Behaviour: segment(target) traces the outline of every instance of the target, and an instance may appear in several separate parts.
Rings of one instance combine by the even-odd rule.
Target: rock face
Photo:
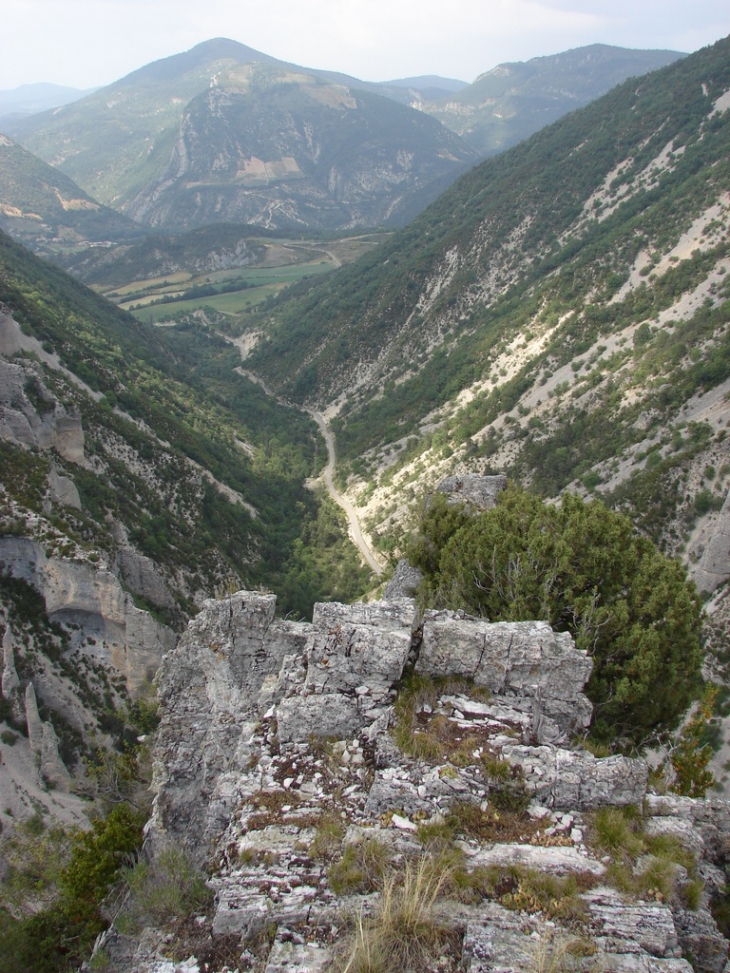
[[[79,464],[84,463],[84,436],[81,419],[68,413],[43,384],[31,365],[21,364],[0,359],[0,439],[16,444],[37,447],[44,450],[55,448],[64,459]],[[3,331],[13,333],[10,326],[17,324],[6,316],[0,318],[0,338]],[[0,347],[11,342],[9,338],[4,341],[0,340]],[[28,394],[29,389],[35,398],[33,403]]]
[[[175,600],[164,581],[159,574],[152,560],[129,547],[124,547],[119,550],[116,557],[116,563],[121,579],[134,593],[144,598],[152,604],[162,608],[172,608],[175,604]]]
[[[712,592],[730,577],[730,493],[729,493],[718,516],[713,534],[704,552],[697,569],[692,575],[700,591]]]
[[[71,781],[71,777],[60,757],[58,751],[58,741],[52,724],[41,720],[38,710],[35,692],[33,684],[29,682],[25,694],[25,705],[28,737],[31,748],[35,753],[41,778],[62,791],[68,791]]]
[[[423,573],[417,568],[411,565],[407,559],[400,559],[397,565],[395,572],[385,588],[383,595],[383,601],[412,600],[415,596],[418,587],[423,578]]]
[[[392,724],[394,691],[414,647],[422,636],[416,672],[434,678],[466,677],[492,694],[488,702],[444,696],[443,706],[472,732],[487,738],[523,771],[527,790],[551,808],[588,808],[610,803],[637,803],[646,788],[646,763],[617,756],[603,760],[557,746],[588,727],[592,707],[582,691],[592,666],[585,653],[576,650],[569,635],[555,633],[544,623],[489,623],[452,612],[427,612],[416,637],[418,618],[413,601],[316,605],[312,624],[276,621],[274,596],[241,591],[221,601],[210,600],[191,623],[176,649],[164,657],[158,678],[163,715],[157,746],[155,787],[157,795],[150,833],[155,842],[174,839],[205,853],[222,828],[258,745],[254,742],[263,719],[275,721],[277,745],[290,748],[308,744],[314,738],[350,739],[364,733],[384,771],[376,773],[367,802],[372,813],[387,813],[396,807],[437,813],[459,790],[457,785],[425,770],[419,785],[389,774],[394,758],[387,728]]]
[[[503,474],[491,476],[481,476],[474,474],[449,476],[438,484],[436,489],[447,496],[449,504],[463,503],[477,511],[482,511],[491,509],[496,505],[497,497],[500,491],[505,489],[507,485],[507,477]]]
[[[416,670],[432,677],[456,675],[472,678],[475,684],[511,701],[522,709],[527,708],[531,714],[536,738],[540,742],[556,742],[588,728],[593,707],[581,691],[590,676],[592,664],[586,653],[576,650],[570,635],[554,633],[546,622],[485,622],[451,611],[426,611],[423,623],[423,641]]]
[[[0,565],[14,577],[23,579],[34,586],[43,596],[49,617],[54,620],[82,625],[85,633],[94,637],[99,645],[97,651],[125,677],[130,691],[138,688],[144,680],[156,671],[163,654],[174,646],[176,637],[172,630],[158,622],[149,613],[136,608],[130,595],[124,591],[115,575],[109,571],[55,557],[47,558],[41,545],[29,539],[3,536],[0,540]]]
[[[722,889],[730,859],[730,806],[719,802],[646,796],[648,771],[645,761],[618,756],[599,758],[570,742],[587,727],[591,708],[582,691],[591,671],[591,661],[566,637],[539,623],[491,624],[453,612],[428,612],[420,620],[414,602],[403,598],[364,605],[316,605],[312,624],[277,620],[272,596],[242,591],[221,601],[208,601],[173,651],[165,656],[158,676],[162,719],[154,751],[154,811],[148,827],[148,851],[153,857],[168,844],[187,846],[195,860],[210,867],[216,898],[212,915],[200,919],[209,936],[242,954],[267,931],[266,970],[318,971],[329,961],[348,909],[367,918],[377,910],[377,897],[363,896],[359,902],[336,889],[332,861],[373,850],[401,874],[406,864],[433,855],[428,835],[441,842],[456,827],[450,854],[460,857],[462,888],[473,892],[443,903],[442,919],[464,933],[455,952],[443,958],[443,970],[499,973],[554,969],[684,973],[722,970],[728,947],[707,908],[709,897]],[[697,910],[688,908],[689,872],[675,864],[671,902],[657,893],[635,898],[611,886],[610,856],[591,839],[593,810],[624,805],[644,807],[646,840],[665,834],[697,856],[696,875],[708,885]],[[116,971],[163,970],[164,938],[154,932],[135,942],[112,929],[102,944]],[[560,883],[575,877],[574,920],[558,901],[537,905],[529,881]],[[473,891],[493,874],[495,890],[483,896]],[[200,971],[193,948],[185,969]],[[414,667],[413,679],[402,689],[406,667]],[[478,821],[482,832],[454,822]]]

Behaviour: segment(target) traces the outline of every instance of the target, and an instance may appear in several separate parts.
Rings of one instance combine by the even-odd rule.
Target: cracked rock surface
[[[318,973],[338,954],[354,916],[378,923],[381,884],[351,866],[375,854],[398,885],[415,863],[449,848],[448,875],[462,877],[435,902],[432,921],[451,930],[432,966],[445,972],[504,973],[548,969],[683,973],[724,970],[728,947],[707,906],[724,883],[730,848],[730,807],[722,802],[647,795],[647,763],[621,756],[599,758],[569,741],[589,724],[591,706],[582,691],[592,666],[570,639],[540,623],[491,624],[456,613],[428,612],[422,620],[408,599],[360,605],[318,605],[311,624],[277,620],[274,596],[242,591],[221,601],[208,601],[163,664],[158,677],[163,716],[154,751],[156,797],[147,837],[152,857],[170,845],[187,847],[206,872],[215,897],[211,912],[195,918],[199,935],[184,958],[170,950],[169,934],[157,929],[129,938],[113,928],[100,944],[115,970],[212,973],[215,969]],[[597,808],[643,806],[645,835],[675,838],[691,858],[674,868],[671,899],[645,882],[640,893],[619,889],[612,880],[612,859],[592,838]],[[204,939],[208,950],[225,943],[227,964],[211,965],[194,943]],[[415,673],[429,691],[403,690],[401,679],[415,658]],[[699,879],[703,889],[690,909],[688,887]],[[542,897],[539,888],[559,889]]]

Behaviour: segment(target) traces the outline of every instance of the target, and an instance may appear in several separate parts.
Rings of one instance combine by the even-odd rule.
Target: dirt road
[[[382,566],[378,563],[366,542],[362,534],[356,512],[348,500],[337,492],[332,479],[336,461],[334,439],[322,415],[312,410],[306,409],[316,422],[327,444],[328,456],[328,462],[324,472],[325,485],[332,499],[344,510],[349,522],[352,539],[362,554],[366,562],[378,576],[384,572]]]
[[[314,410],[304,408],[317,424],[326,442],[328,454],[328,462],[324,472],[324,481],[329,494],[332,498],[344,511],[348,519],[352,539],[368,565],[376,575],[380,576],[383,572],[383,568],[378,562],[364,539],[356,512],[351,503],[336,490],[332,479],[336,461],[335,445],[333,437],[322,415]],[[239,365],[238,372],[261,386],[266,393],[284,404],[291,406],[291,403],[283,403],[267,386],[264,381]],[[223,334],[222,336],[232,343],[237,343]]]

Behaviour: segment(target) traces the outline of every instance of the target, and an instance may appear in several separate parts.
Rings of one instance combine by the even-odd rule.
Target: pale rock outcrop
[[[14,699],[20,686],[20,682],[15,665],[14,651],[11,631],[8,625],[5,630],[2,641],[3,661],[1,689],[3,698],[10,701]]]
[[[307,627],[275,620],[275,596],[242,591],[221,601],[209,600],[189,625],[175,650],[163,657],[158,677],[159,695],[163,711],[155,752],[155,784],[157,791],[151,829],[154,839],[175,838],[206,854],[208,842],[217,834],[229,810],[225,775],[242,775],[253,755],[251,742],[257,723],[273,701],[279,674],[285,659],[302,659]]]
[[[67,506],[81,510],[81,502],[79,492],[72,479],[69,477],[59,474],[54,466],[49,473],[49,491],[52,500]]]
[[[392,601],[411,600],[415,597],[417,589],[423,579],[423,573],[404,558],[399,560],[394,573],[384,590],[383,601]]]
[[[428,610],[423,618],[423,639],[416,670],[430,676],[460,675],[473,679],[477,686],[483,686],[501,698],[509,699],[520,708],[527,707],[532,716],[536,740],[540,742],[557,742],[588,728],[593,707],[581,691],[591,674],[592,662],[585,652],[577,650],[570,635],[566,633],[554,633],[548,624],[543,622],[509,622],[491,623],[469,617],[460,612]]]
[[[138,688],[157,668],[163,654],[174,646],[177,637],[172,630],[135,606],[130,595],[123,590],[117,578],[110,571],[84,563],[53,557],[48,559],[41,545],[29,539],[8,536],[0,538],[0,565],[12,575],[33,585],[43,596],[48,615],[53,619],[83,625],[87,634],[93,634],[105,648],[99,650],[108,662],[124,675],[130,690]]]
[[[533,747],[508,743],[502,746],[502,756],[513,765],[521,767],[527,791],[542,805],[552,808],[571,809],[584,809],[610,805],[635,805],[641,802],[646,791],[649,769],[646,761],[617,755],[598,759],[587,751],[576,751],[543,746]]]
[[[668,907],[657,904],[629,907],[611,889],[598,889],[583,896],[587,904],[589,919],[581,937],[542,917],[509,910],[496,903],[486,903],[481,916],[468,922],[463,945],[463,967],[466,973],[512,973],[524,970],[563,969],[567,960],[579,955],[580,943],[592,942],[594,951],[585,968],[614,973],[692,973],[692,966],[682,958],[671,912]],[[578,964],[566,968],[584,969]]]
[[[486,797],[489,787],[470,778],[468,769],[456,779],[422,767],[415,780],[408,760],[404,766],[389,734],[394,690],[420,640],[417,609],[412,601],[316,605],[312,624],[276,621],[274,596],[242,591],[222,601],[210,601],[191,623],[176,649],[164,657],[158,678],[163,715],[157,746],[155,785],[157,795],[150,833],[156,841],[186,841],[199,850],[214,838],[250,783],[249,766],[260,757],[262,724],[285,749],[306,748],[314,738],[354,739],[361,737],[373,750],[376,772],[363,803],[371,815],[387,813],[395,808],[432,814],[443,811],[454,798],[472,789],[477,797]],[[617,757],[607,761],[556,747],[553,743],[588,725],[591,707],[581,691],[591,671],[590,659],[576,650],[569,635],[557,635],[544,623],[487,623],[450,612],[426,613],[417,671],[436,676],[468,676],[494,694],[488,702],[445,695],[441,711],[466,729],[514,750],[515,763],[525,767],[525,786],[552,808],[640,801],[648,774],[644,762]]]
[[[499,493],[506,488],[508,480],[506,474],[499,474],[492,476],[481,476],[476,474],[453,475],[444,479],[436,487],[437,491],[447,495],[447,500],[449,504],[463,503],[474,512],[485,511],[493,508],[496,504]]]
[[[33,446],[45,450],[53,448],[66,460],[81,465],[87,465],[84,453],[84,433],[80,417],[71,415],[47,388],[31,364],[21,364],[0,359],[0,438],[15,444]],[[26,387],[29,382],[33,384],[37,399],[45,403],[40,412],[27,395]]]
[[[427,613],[421,630],[415,604],[407,599],[362,605],[317,605],[311,624],[276,620],[274,596],[241,591],[222,601],[207,601],[175,649],[164,657],[159,676],[162,721],[154,751],[154,812],[148,827],[148,848],[153,855],[168,843],[187,845],[199,863],[211,865],[216,907],[207,927],[215,943],[220,936],[242,945],[277,926],[265,968],[269,973],[293,966],[300,973],[317,973],[331,956],[331,944],[342,933],[343,909],[372,916],[378,896],[341,897],[333,889],[329,860],[314,851],[323,814],[344,824],[339,854],[349,846],[374,841],[399,862],[423,855],[419,825],[441,827],[460,806],[499,819],[500,800],[531,800],[527,822],[503,841],[469,837],[455,841],[465,875],[484,875],[497,868],[515,888],[521,873],[580,877],[581,928],[530,909],[508,910],[495,901],[445,903],[445,920],[466,931],[459,962],[466,973],[524,973],[570,954],[579,970],[601,969],[609,973],[721,973],[728,948],[707,907],[710,891],[722,889],[730,862],[730,806],[717,801],[646,797],[648,770],[645,761],[617,756],[599,759],[583,749],[569,749],[568,734],[586,727],[591,710],[582,690],[591,670],[589,658],[544,624],[491,624],[456,613]],[[694,912],[679,892],[670,901],[634,900],[606,885],[609,859],[588,840],[592,818],[584,813],[604,805],[645,807],[647,833],[674,835],[699,853],[698,873],[709,889]],[[426,761],[408,755],[396,742],[394,690],[414,657],[417,672],[447,678],[413,701],[413,730],[447,742]],[[113,969],[126,973],[162,962],[165,939],[131,943],[112,929],[104,941],[106,950],[121,960]],[[677,889],[688,887],[690,874],[678,866]],[[682,952],[699,958],[692,966]],[[564,953],[572,941],[578,952]]]
[[[130,547],[123,547],[116,554],[116,565],[122,580],[129,589],[152,604],[162,608],[174,608],[175,600],[152,560]]]
[[[43,781],[64,792],[68,792],[71,781],[71,776],[60,757],[58,750],[58,739],[52,724],[41,720],[38,709],[35,691],[32,683],[28,683],[25,693],[26,724],[30,746],[37,756],[40,774]]]
[[[730,491],[717,518],[712,536],[704,551],[701,559],[696,569],[690,569],[691,576],[695,582],[699,591],[712,592],[730,577]]]

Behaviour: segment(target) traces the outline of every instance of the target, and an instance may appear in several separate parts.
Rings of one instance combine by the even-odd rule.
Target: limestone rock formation
[[[480,476],[476,474],[466,474],[450,476],[441,481],[436,487],[437,491],[447,495],[449,504],[463,503],[477,511],[491,510],[496,504],[499,492],[507,487],[507,477],[503,473],[492,476]]]
[[[175,606],[175,600],[151,559],[130,547],[123,547],[117,552],[116,563],[121,579],[131,591],[144,598],[152,604],[162,608],[171,608]]]
[[[37,757],[39,770],[42,780],[63,791],[68,791],[71,780],[71,776],[60,757],[58,750],[58,741],[52,724],[41,720],[38,710],[37,702],[34,688],[32,682],[27,685],[25,695],[25,705],[28,737],[30,745]]]
[[[143,610],[138,609],[112,572],[86,563],[79,563],[56,557],[48,558],[40,544],[27,538],[7,536],[0,538],[0,566],[14,577],[21,578],[34,586],[44,598],[47,613],[51,619],[83,625],[84,637],[92,635],[97,639],[103,659],[124,675],[130,690],[136,689],[151,674],[155,672],[164,653],[172,648],[176,640],[174,632]]]
[[[398,874],[453,835],[449,853],[459,863],[463,896],[438,902],[431,918],[461,931],[457,944],[435,964],[444,970],[497,973],[559,968],[560,957],[571,956],[569,970],[660,973],[721,972],[729,948],[707,908],[712,895],[720,894],[730,862],[730,804],[647,795],[648,764],[619,755],[601,759],[571,741],[589,725],[590,705],[582,691],[591,671],[591,661],[566,637],[539,623],[493,624],[451,612],[427,612],[422,620],[408,599],[354,605],[317,605],[311,624],[276,620],[274,596],[242,591],[221,601],[208,601],[175,648],[164,657],[159,676],[162,720],[154,751],[154,811],[148,826],[148,853],[154,858],[166,845],[187,846],[195,860],[208,866],[215,902],[211,913],[196,920],[213,944],[220,942],[247,968],[265,936],[264,971],[320,971],[331,958],[333,945],[347,929],[347,913],[377,917],[378,896],[354,897],[335,883],[338,856],[353,862],[373,849]],[[631,896],[612,885],[611,856],[592,838],[596,808],[643,806],[646,839],[685,847],[684,865],[671,864],[672,893]],[[133,940],[113,928],[100,942],[115,971],[183,969],[164,959],[165,936],[152,930]],[[577,891],[571,906],[537,904],[529,882],[565,882],[573,877]],[[690,886],[701,878],[706,890],[690,908]],[[415,682],[402,689],[403,673],[415,661]],[[192,944],[185,970],[202,971]],[[482,885],[490,874],[496,883],[491,893],[476,893]],[[633,866],[636,876],[653,862],[647,855]]]
[[[693,573],[693,578],[700,591],[712,592],[730,578],[730,494],[729,492],[717,519],[712,537],[707,545],[697,568]]]
[[[410,564],[408,560],[404,558],[399,560],[394,573],[384,590],[383,601],[411,600],[415,597],[416,591],[423,578],[423,573],[417,568]]]
[[[0,439],[16,444],[37,447],[44,450],[54,448],[66,460],[79,464],[85,463],[83,426],[80,417],[68,414],[64,407],[43,384],[39,374],[30,363],[17,363],[0,359]],[[35,402],[28,395],[28,389],[32,389]]]
[[[49,487],[52,500],[77,509],[81,509],[81,502],[78,490],[70,477],[59,474],[54,467],[49,473]]]
[[[2,695],[5,700],[14,701],[14,698],[20,685],[20,681],[15,666],[14,652],[11,631],[7,626],[2,641],[3,658],[2,679],[1,685]]]
[[[588,728],[593,708],[581,691],[590,676],[592,664],[586,653],[576,650],[571,636],[566,633],[554,633],[546,622],[509,622],[491,623],[471,618],[459,612],[443,611],[426,611],[423,624],[423,641],[416,669],[430,676],[438,677],[452,675],[465,676],[499,696],[513,699],[519,707],[528,706],[532,713],[536,739],[540,742],[556,742]]]

